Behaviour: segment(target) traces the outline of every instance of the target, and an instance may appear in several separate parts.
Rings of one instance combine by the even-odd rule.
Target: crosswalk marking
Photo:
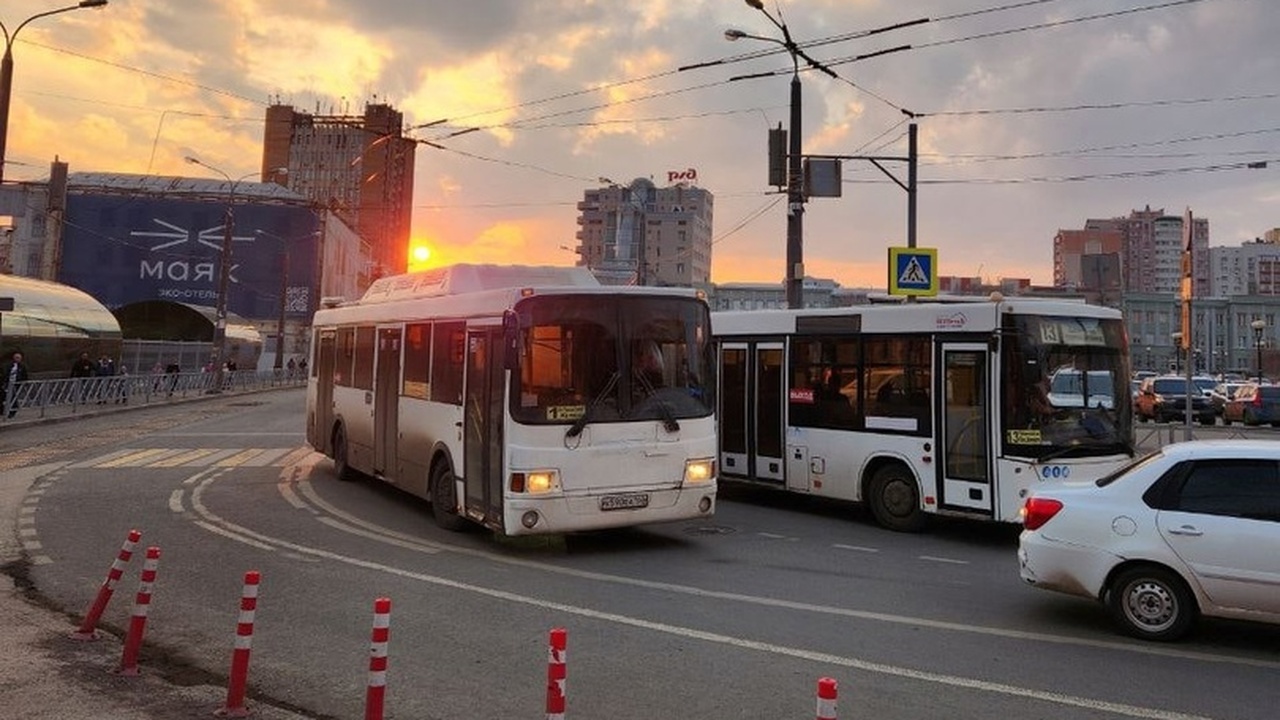
[[[215,451],[211,449],[196,449],[187,451],[155,462],[149,463],[146,467],[174,467],[190,463],[212,454]]]
[[[138,466],[155,458],[166,450],[158,447],[150,449],[139,450],[115,459],[96,465],[95,467],[103,468],[133,466]]]
[[[224,467],[288,467],[301,462],[316,451],[307,446],[279,448],[133,448],[118,450],[93,458],[74,463],[70,467],[80,469],[99,468],[165,468]]]

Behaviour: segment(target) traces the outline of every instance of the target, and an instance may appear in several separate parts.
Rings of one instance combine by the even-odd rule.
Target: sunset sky
[[[215,176],[182,160],[190,154],[236,178],[260,168],[264,108],[279,101],[309,112],[360,114],[366,102],[387,102],[405,113],[410,135],[443,147],[418,146],[413,234],[430,242],[435,262],[573,263],[578,200],[603,177],[624,184],[642,176],[666,186],[669,172],[695,170],[698,184],[716,196],[712,282],[780,282],[784,274],[785,202],[766,185],[766,129],[786,123],[791,59],[775,44],[749,39],[726,42],[725,29],[780,38],[767,16],[740,0],[203,0],[111,0],[106,8],[78,10],[34,21],[17,34],[5,180],[44,179],[55,156],[73,171]],[[1212,245],[1237,245],[1280,225],[1280,14],[1273,0],[782,0],[765,4],[803,47],[840,76],[802,72],[805,154],[906,155],[906,109],[920,115],[918,245],[938,248],[941,274],[1052,281],[1052,237],[1059,228],[1080,228],[1088,217],[1114,217],[1147,206],[1209,218]],[[852,286],[885,287],[886,247],[906,244],[906,193],[867,161],[845,161],[843,199],[814,198],[805,208],[806,273]],[[71,4],[66,0],[11,0],[0,6],[0,20],[10,32],[31,15]],[[868,36],[867,31],[925,18],[931,22]],[[862,60],[852,58],[905,45],[907,49]],[[718,60],[732,61],[679,72],[677,68]],[[885,163],[905,181],[906,164]],[[774,70],[772,77],[729,80]]]

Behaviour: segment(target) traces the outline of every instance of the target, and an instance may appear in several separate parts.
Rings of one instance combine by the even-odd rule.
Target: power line
[[[1211,98],[1173,99],[1071,105],[1063,106],[1036,106],[1016,108],[997,108],[945,111],[930,113],[919,113],[918,117],[954,117],[1011,114],[1026,114],[1125,109],[1139,107],[1161,107],[1264,100],[1280,99],[1280,93],[1266,93],[1255,95],[1241,95]]]

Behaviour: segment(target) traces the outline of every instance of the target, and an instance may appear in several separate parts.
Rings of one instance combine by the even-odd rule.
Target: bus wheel
[[[919,496],[914,476],[900,463],[892,463],[879,468],[870,479],[866,500],[877,522],[883,527],[900,532],[917,532],[923,528],[926,518],[920,506]]]
[[[457,504],[455,499],[456,487],[455,477],[447,462],[441,462],[433,474],[430,492],[433,517],[438,526],[448,531],[461,531],[468,525],[466,519],[455,512]]]
[[[346,481],[352,481],[358,479],[358,474],[348,463],[348,447],[344,427],[340,425],[334,431],[332,439],[332,456],[334,461],[335,471],[339,480]]]

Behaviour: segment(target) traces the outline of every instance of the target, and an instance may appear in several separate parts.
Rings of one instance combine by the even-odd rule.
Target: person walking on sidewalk
[[[28,379],[28,371],[23,359],[23,354],[18,351],[14,351],[9,361],[0,371],[0,411],[4,411],[8,418],[13,418],[17,410],[17,400],[16,393],[18,385]]]

